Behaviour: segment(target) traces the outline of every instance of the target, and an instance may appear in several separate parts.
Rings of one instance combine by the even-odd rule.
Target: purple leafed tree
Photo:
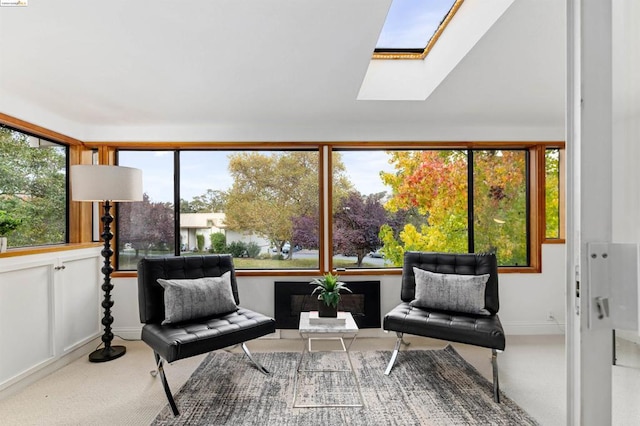
[[[142,202],[122,203],[118,206],[118,245],[121,250],[125,243],[130,243],[135,250],[137,258],[141,249],[146,256],[151,249],[161,251],[174,252],[174,216],[172,203],[152,202],[145,192]]]
[[[293,244],[308,249],[319,249],[319,240],[318,236],[319,228],[319,222],[318,217],[302,216],[303,217],[293,218]]]
[[[378,236],[381,225],[390,222],[387,212],[384,208],[381,201],[383,194],[373,194],[365,196],[353,190],[343,201],[334,214],[334,229],[333,234],[334,254],[340,254],[353,255],[357,256],[357,266],[360,267],[366,254],[377,249],[382,245]]]

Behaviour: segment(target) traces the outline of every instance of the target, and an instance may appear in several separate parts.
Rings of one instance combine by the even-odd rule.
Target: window
[[[345,268],[354,267],[397,267],[402,265],[404,251],[479,252],[496,252],[501,266],[529,266],[528,249],[527,150],[431,150],[393,151],[338,151],[339,159],[335,164],[345,169],[341,180],[334,184],[333,205],[333,232],[334,266]]]
[[[374,51],[373,59],[424,59],[427,55],[459,8],[464,0],[393,0]]]
[[[237,269],[296,269],[319,268],[319,190],[318,177],[319,151],[287,150],[211,150],[135,151],[119,150],[119,164],[143,169],[145,195],[142,203],[123,203],[119,206],[118,239],[119,270],[134,269],[141,256],[190,255],[208,253],[231,253]],[[179,198],[179,211],[175,212],[174,201]],[[178,165],[174,173],[174,160]]]
[[[545,232],[546,239],[557,239],[561,238],[560,227],[561,220],[560,195],[560,149],[554,148],[548,148],[545,152],[545,213],[546,216],[545,221],[546,225]]]
[[[17,226],[8,233],[8,247],[29,247],[63,243],[67,242],[67,182],[68,150],[67,146],[34,136],[0,125],[0,221],[10,219]]]
[[[117,203],[117,268],[121,270],[135,270],[141,257],[146,256],[162,256],[173,255],[175,251],[174,202],[174,151],[118,151],[118,165],[141,168],[143,176],[143,202]]]
[[[471,252],[496,252],[499,266],[529,266],[528,239],[528,211],[527,150],[484,150],[482,151],[471,151],[473,155],[473,246]]]
[[[302,269],[319,267],[319,195],[318,174],[319,158],[318,151],[252,150],[236,151],[221,150],[217,151],[180,151],[180,216],[181,254],[188,255],[195,252],[230,253],[235,257],[234,263],[237,269]]]
[[[550,222],[547,228],[559,230],[563,225],[560,220],[553,221],[562,211],[560,148],[552,148],[544,143],[504,143],[499,150],[491,143],[470,143],[447,149],[433,143],[410,143],[401,149],[381,143],[327,143],[321,144],[299,143],[300,148],[235,148],[229,144],[219,147],[214,144],[162,151],[119,149],[118,164],[141,168],[144,176],[144,202],[118,204],[118,270],[134,270],[140,256],[195,255],[206,253],[232,253],[237,270],[247,271],[306,270],[315,272],[328,270],[391,269],[401,265],[404,252],[410,250],[454,252],[496,252],[500,266],[515,271],[540,268],[540,247],[545,219]],[[555,213],[541,215],[543,204]],[[555,197],[555,205],[547,200]]]

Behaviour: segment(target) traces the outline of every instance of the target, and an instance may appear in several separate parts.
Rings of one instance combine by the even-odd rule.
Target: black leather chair
[[[207,277],[219,277],[227,271],[231,271],[231,285],[235,305],[239,304],[238,290],[232,256],[228,255],[208,255],[198,256],[143,258],[138,265],[138,290],[140,319],[143,324],[141,339],[153,349],[157,367],[166,395],[174,415],[180,415],[169,387],[163,368],[163,360],[170,363],[182,359],[239,344],[247,356],[262,373],[270,374],[265,368],[255,361],[244,342],[275,332],[275,320],[266,316],[238,306],[236,311],[217,316],[207,317],[170,324],[161,325],[165,317],[164,288],[158,283],[157,279],[193,279]]]
[[[499,308],[497,262],[495,254],[457,254],[414,252],[406,252],[404,258],[401,293],[402,303],[384,316],[383,329],[389,331],[396,331],[397,341],[385,374],[389,376],[397,357],[401,344],[407,344],[403,339],[403,333],[491,348],[492,352],[493,384],[494,401],[499,402],[499,388],[497,358],[497,352],[505,349],[505,337],[503,328],[497,314]],[[428,271],[443,274],[474,275],[490,274],[485,289],[485,303],[486,315],[479,315],[457,312],[416,307],[411,304],[415,297],[416,283],[413,267]]]

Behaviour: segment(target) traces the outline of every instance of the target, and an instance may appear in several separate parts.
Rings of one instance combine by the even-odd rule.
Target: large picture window
[[[375,147],[330,143],[317,145],[305,144],[301,149],[239,149],[198,147],[160,151],[119,149],[118,164],[142,168],[144,179],[144,202],[120,204],[118,214],[118,266],[120,270],[133,270],[141,256],[193,255],[205,253],[232,253],[237,270],[265,271],[286,270],[338,271],[399,268],[405,251],[492,252],[497,254],[499,265],[515,271],[539,267],[541,237],[536,234],[547,220],[547,237],[562,227],[559,200],[560,177],[559,149],[530,143],[522,147],[486,148],[490,144],[452,149],[416,144],[397,150],[379,142]],[[546,214],[541,217],[532,206],[545,206]],[[544,167],[532,160],[546,157]],[[544,182],[545,191],[531,188]]]
[[[8,240],[8,248],[27,247],[67,243],[67,184],[68,150],[67,146],[17,131],[11,128],[0,125],[0,225]]]
[[[229,253],[234,256],[236,269],[319,269],[319,151],[289,150],[188,150],[166,151],[132,151],[120,150],[118,156],[119,164],[143,169],[145,194],[143,202],[122,204],[119,208],[118,257],[120,270],[134,269],[141,256],[192,255],[211,253]],[[173,207],[179,198],[178,208]]]
[[[402,265],[404,251],[468,252],[495,252],[501,266],[525,266],[529,264],[528,253],[527,150],[442,150],[428,149],[424,150],[337,150],[336,168],[344,169],[342,178],[333,184],[333,235],[334,265],[345,268],[398,267]]]

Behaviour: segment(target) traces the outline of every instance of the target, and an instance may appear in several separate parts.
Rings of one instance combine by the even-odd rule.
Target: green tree
[[[225,191],[208,189],[203,195],[193,197],[192,202],[186,202],[185,200],[181,200],[181,212],[186,213],[211,213],[224,211],[228,195]]]
[[[559,157],[560,151],[557,149],[547,149],[545,153],[545,169],[546,173],[545,188],[546,231],[545,234],[547,238],[560,238],[559,229],[560,212],[559,203],[560,199],[559,194]]]
[[[10,246],[30,246],[55,243],[62,243],[66,241],[66,147],[51,143],[37,147],[30,147],[27,135],[0,126],[0,208],[21,221],[21,226],[13,232],[9,241]]]
[[[0,210],[0,237],[5,237],[11,232],[15,231],[21,224],[22,220],[15,218],[8,214],[4,211]]]
[[[201,252],[204,250],[205,236],[201,234],[197,234],[196,236],[197,244],[198,251]]]

